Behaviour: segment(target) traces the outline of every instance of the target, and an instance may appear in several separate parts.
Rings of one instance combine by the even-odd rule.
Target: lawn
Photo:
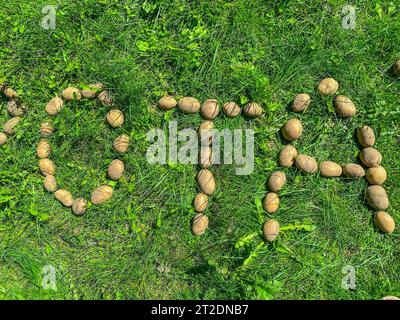
[[[365,179],[323,178],[318,174],[306,175],[293,168],[285,169],[288,181],[281,195],[279,212],[269,216],[259,206],[267,190],[266,180],[274,170],[280,170],[276,158],[284,143],[278,130],[289,119],[296,116],[303,122],[304,134],[294,145],[299,151],[312,155],[319,161],[330,160],[343,164],[356,161],[360,147],[355,138],[355,128],[367,124],[373,128],[388,176],[385,187],[390,198],[389,214],[400,224],[400,82],[388,72],[393,62],[400,57],[400,5],[393,1],[350,1],[356,8],[355,29],[342,29],[342,7],[350,3],[335,0],[317,1],[212,1],[156,0],[152,1],[80,0],[28,1],[8,0],[0,6],[0,82],[5,81],[16,89],[29,109],[16,135],[0,148],[0,299],[379,299],[386,295],[400,295],[400,235],[398,226],[392,235],[383,235],[373,224],[373,211],[365,202]],[[255,130],[255,170],[251,175],[237,176],[232,165],[217,165],[211,168],[217,180],[217,190],[207,211],[211,225],[204,236],[194,238],[189,227],[194,213],[192,201],[197,192],[196,165],[151,165],[146,160],[146,133],[155,127],[167,131],[168,121],[177,120],[179,128],[198,128],[202,115],[185,115],[176,110],[165,113],[156,107],[158,99],[165,94],[197,97],[200,101],[216,97],[221,103],[232,99],[241,105],[252,99],[262,104],[266,114],[254,120],[242,117],[232,119],[221,115],[214,121],[216,128],[251,128]],[[54,122],[58,130],[51,138],[58,182],[73,193],[88,197],[93,188],[106,182],[107,165],[116,156],[110,144],[119,133],[131,135],[131,149],[120,158],[127,164],[124,176],[116,185],[113,199],[102,206],[91,206],[83,217],[76,217],[44,190],[35,152],[40,122],[47,117],[43,109],[47,102],[69,85],[79,86],[102,81],[114,96],[116,106],[124,112],[126,121],[122,129],[111,130],[104,121],[107,108],[93,101],[70,102]],[[340,93],[350,97],[357,106],[358,114],[350,119],[341,118],[332,111],[332,98],[323,98],[314,90],[319,81],[326,76],[334,77],[340,84]],[[285,228],[275,243],[264,243],[261,234],[263,221],[272,216]],[[313,101],[305,113],[293,114],[288,103],[300,92],[310,93]],[[47,4],[57,5],[55,29],[44,29],[42,8]],[[42,289],[43,269],[47,265],[55,269],[57,290]],[[344,289],[342,281],[349,266],[354,268],[356,279],[355,289]],[[6,98],[1,96],[0,125],[7,120]]]

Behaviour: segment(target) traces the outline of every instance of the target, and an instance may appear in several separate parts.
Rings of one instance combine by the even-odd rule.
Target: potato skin
[[[113,109],[108,112],[106,117],[107,121],[111,127],[116,128],[120,127],[123,125],[124,121],[124,115],[121,110],[117,109]]]
[[[54,175],[56,171],[56,168],[54,162],[49,159],[45,158],[39,160],[39,167],[41,172],[44,176],[51,175],[55,176]]]
[[[212,147],[210,146],[202,146],[201,149],[199,157],[199,162],[202,168],[203,168],[207,169],[211,167],[213,163],[211,162],[213,161],[212,156]]]
[[[7,104],[7,110],[10,116],[15,117],[21,117],[25,114],[26,110],[26,107],[22,106],[19,106],[18,102],[15,100],[9,100]]]
[[[278,210],[280,201],[279,198],[279,197],[276,193],[272,192],[270,192],[264,197],[263,202],[263,207],[266,212],[270,213],[274,213]]]
[[[11,135],[15,134],[16,132],[16,128],[19,123],[21,119],[20,117],[14,117],[9,120],[3,125],[3,130],[6,134]]]
[[[91,201],[94,205],[98,205],[103,203],[111,199],[113,194],[113,189],[111,186],[107,185],[102,185],[93,191],[91,195]]]
[[[387,212],[383,211],[379,211],[375,213],[374,219],[375,223],[380,230],[385,233],[390,234],[395,230],[395,222],[394,220]]]
[[[215,191],[216,187],[215,179],[212,173],[212,172],[207,169],[204,169],[200,170],[197,176],[197,181],[200,189],[203,193],[207,195],[211,195]]]
[[[54,97],[48,102],[45,108],[46,113],[51,116],[55,116],[56,115],[63,109],[64,105],[64,101],[59,97]]]
[[[257,103],[255,102],[250,102],[246,104],[243,110],[244,114],[249,117],[257,117],[262,115],[263,111],[262,107]]]
[[[360,178],[365,176],[365,171],[362,166],[359,165],[354,163],[350,163],[345,165],[344,165],[342,169],[343,169],[343,174],[347,177],[356,178]]]
[[[277,237],[278,236],[280,231],[280,227],[278,221],[274,219],[272,219],[270,220],[265,222],[263,226],[263,235],[265,240],[268,241],[274,241]]]
[[[339,84],[338,83],[335,79],[331,78],[326,78],[322,80],[321,80],[317,87],[317,91],[321,94],[325,96],[328,96],[336,93],[339,88]]]
[[[74,201],[72,194],[66,190],[60,189],[54,192],[54,194],[55,198],[63,205],[67,207],[71,207]]]
[[[100,92],[97,97],[100,102],[105,106],[112,106],[113,102],[113,100],[109,91],[105,90],[101,92]]]
[[[381,166],[376,166],[378,167],[373,167],[369,168],[366,172],[366,178],[370,184],[375,185],[381,185],[386,181],[387,177],[387,173],[385,169]]]
[[[276,192],[280,191],[286,182],[286,176],[284,172],[280,171],[276,171],[269,177],[268,182],[268,186],[271,191]]]
[[[378,210],[384,210],[388,208],[389,204],[389,200],[386,192],[384,188],[378,185],[370,185],[367,189],[367,200],[371,207]]]
[[[45,189],[49,192],[55,192],[57,189],[57,183],[55,177],[52,175],[48,175],[46,176],[45,176],[43,184],[44,184]]]
[[[68,101],[77,100],[81,100],[81,94],[80,90],[74,87],[69,87],[64,90],[63,89],[62,95],[64,99]]]
[[[200,110],[203,117],[208,120],[211,120],[217,117],[220,111],[219,105],[217,100],[215,99],[207,99],[203,104],[201,107],[201,110]]]
[[[48,141],[44,139],[43,139],[41,140],[40,140],[37,146],[37,156],[42,159],[47,158],[48,158],[51,152],[51,147]]]
[[[158,102],[159,109],[160,108],[164,110],[169,110],[174,108],[177,106],[177,102],[175,98],[171,96],[164,96],[163,98],[162,96]]]
[[[85,98],[95,98],[100,91],[103,90],[104,86],[102,83],[97,83],[93,84],[89,84],[88,87],[90,88],[86,89],[82,89],[81,92],[82,96]]]
[[[193,203],[196,212],[204,212],[208,206],[209,200],[207,195],[203,193],[198,193],[195,198]]]
[[[128,150],[130,142],[130,138],[128,135],[124,134],[123,134],[119,136],[114,140],[113,145],[114,149],[119,153],[124,153]]]
[[[351,99],[343,95],[339,95],[335,97],[334,104],[335,109],[338,114],[344,117],[351,117],[355,115],[357,111],[355,106]]]
[[[117,159],[114,159],[109,165],[108,170],[108,174],[109,178],[115,181],[119,180],[122,176],[125,170],[125,168],[124,164],[121,160]]]
[[[291,141],[299,139],[301,136],[303,131],[303,127],[301,121],[295,118],[293,118],[288,121],[282,128],[282,134],[285,140]]]
[[[75,215],[79,216],[83,215],[86,211],[87,207],[87,201],[83,198],[78,198],[73,202],[72,207],[72,211]]]
[[[229,117],[234,117],[238,116],[241,112],[241,109],[235,102],[231,101],[232,102],[228,102],[224,103],[223,108],[223,112]]]
[[[334,162],[330,161],[324,161],[320,163],[320,172],[322,176],[327,177],[338,177],[342,175],[342,167],[338,164]]]
[[[279,162],[282,167],[286,167],[288,168],[292,166],[293,165],[298,154],[297,150],[294,146],[290,145],[286,145],[281,151],[279,155]]]
[[[199,133],[201,144],[205,146],[207,145],[211,145],[213,141],[213,138],[211,132],[214,128],[214,124],[212,121],[208,120],[206,120],[201,123],[199,127]]]
[[[306,93],[297,94],[292,103],[292,110],[295,112],[301,112],[307,109],[309,106],[311,102],[311,100],[310,96]]]
[[[182,112],[191,114],[196,113],[200,110],[201,106],[200,102],[195,98],[193,97],[184,97],[178,101],[178,107]]]
[[[6,143],[8,139],[6,134],[2,132],[0,132],[0,146]]]
[[[375,135],[373,129],[368,126],[364,126],[357,129],[357,134],[358,140],[361,146],[365,147],[363,148],[369,147],[373,147],[373,146],[375,142]]]
[[[297,168],[306,173],[315,173],[318,169],[318,165],[316,161],[313,157],[307,155],[301,154],[296,157],[295,162]]]
[[[5,87],[3,90],[4,95],[10,99],[14,99],[18,98],[18,95],[16,91],[9,87]]]
[[[47,121],[45,121],[41,123],[40,128],[40,133],[42,137],[47,137],[51,135],[54,131],[54,128],[51,122]]]
[[[368,167],[375,167],[380,165],[382,160],[382,156],[378,150],[374,148],[370,147],[368,147],[361,150],[360,155],[360,160]]]
[[[195,215],[192,221],[192,233],[197,236],[199,236],[203,235],[208,227],[209,223],[209,220],[207,216],[201,213],[199,213]]]

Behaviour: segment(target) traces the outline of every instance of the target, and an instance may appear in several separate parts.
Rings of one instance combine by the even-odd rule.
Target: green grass
[[[266,191],[266,179],[277,166],[277,154],[284,144],[277,131],[293,114],[287,106],[296,93],[309,92],[314,100],[308,111],[298,116],[304,124],[304,136],[294,144],[300,151],[314,156],[320,161],[355,162],[359,148],[354,138],[354,130],[365,123],[374,128],[388,178],[385,184],[391,202],[389,213],[400,223],[400,177],[399,173],[400,133],[399,82],[387,72],[394,60],[400,56],[400,7],[393,1],[354,1],[357,17],[355,30],[342,30],[341,9],[346,1],[164,1],[57,0],[50,3],[58,5],[56,30],[43,30],[40,25],[45,0],[25,1],[10,0],[2,4],[0,10],[0,77],[16,88],[29,108],[17,135],[0,148],[0,298],[7,299],[287,299],[379,299],[385,295],[400,295],[399,228],[390,236],[381,235],[373,225],[371,209],[365,204],[365,180],[324,179],[316,175],[306,176],[293,169],[285,170],[289,181],[281,193],[281,206],[275,217],[282,226],[303,222],[317,226],[313,231],[286,230],[275,244],[261,244],[261,222],[267,217],[258,207]],[[157,98],[167,93],[179,96],[192,95],[201,100],[212,97],[240,102],[254,100],[262,103],[267,115],[256,120],[220,116],[215,122],[217,128],[254,128],[256,132],[256,166],[252,176],[235,176],[233,166],[221,165],[212,169],[218,183],[218,189],[208,209],[210,227],[205,236],[196,239],[190,233],[190,220],[194,214],[191,203],[197,191],[195,166],[175,166],[149,165],[144,156],[148,146],[144,135],[152,128],[167,128],[166,114],[154,108]],[[127,167],[125,178],[117,184],[113,200],[100,207],[91,207],[83,217],[77,218],[44,191],[35,153],[39,124],[45,117],[44,108],[47,101],[68,85],[82,85],[97,81],[105,83],[115,97],[116,105],[125,113],[126,123],[122,129],[111,130],[103,123],[107,109],[93,102],[70,103],[56,119],[57,133],[51,138],[59,183],[75,195],[88,196],[93,188],[106,181],[106,166],[115,155],[111,147],[112,139],[124,131],[132,136],[131,150],[122,157]],[[349,96],[357,105],[358,115],[352,119],[341,119],[330,111],[331,100],[323,101],[313,90],[319,80],[328,75],[339,80],[341,93]],[[57,291],[43,290],[41,270],[47,264],[54,265],[57,273]],[[341,288],[342,268],[347,265],[355,266],[357,279],[355,291]],[[185,116],[176,111],[169,114],[171,120],[178,120],[180,128],[197,127],[201,120],[201,115]],[[7,121],[6,99],[1,97],[0,123]],[[254,235],[241,246],[235,244],[247,235]]]

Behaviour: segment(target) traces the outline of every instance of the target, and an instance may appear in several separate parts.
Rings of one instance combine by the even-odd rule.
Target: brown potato
[[[193,97],[184,97],[178,101],[178,107],[182,112],[187,113],[196,113],[200,110],[201,106],[200,102],[195,98]]]
[[[119,153],[124,153],[128,150],[130,142],[130,138],[127,134],[123,134],[119,136],[114,140],[113,145],[114,149]]]
[[[298,153],[295,147],[291,145],[286,145],[281,151],[279,155],[279,162],[282,167],[291,167],[294,163]]]
[[[387,173],[385,169],[381,166],[379,166],[370,168],[366,171],[366,178],[370,184],[375,185],[381,185],[386,181],[387,177]]]
[[[49,192],[55,192],[57,189],[57,185],[56,178],[52,175],[48,174],[50,175],[45,176],[43,184],[44,184],[45,189]]]
[[[392,71],[393,69],[393,74],[397,76],[399,76],[400,74],[400,60],[398,60],[393,64]]]
[[[47,158],[48,158],[51,152],[51,147],[48,141],[44,139],[43,139],[41,140],[40,140],[37,146],[37,156],[42,159]]]
[[[24,106],[19,106],[18,102],[15,100],[9,100],[7,104],[7,110],[10,116],[15,117],[20,117],[24,115],[26,111],[26,107]]]
[[[274,241],[277,237],[278,236],[280,231],[280,227],[278,221],[274,219],[272,219],[270,220],[265,222],[263,226],[263,235],[265,240],[268,241]]]
[[[208,227],[209,221],[208,217],[205,215],[201,213],[199,213],[195,215],[192,221],[192,233],[197,236],[203,235]]]
[[[278,210],[280,201],[279,198],[279,197],[276,193],[272,192],[268,192],[270,193],[267,193],[263,200],[263,207],[266,212],[270,213],[274,213]]]
[[[55,176],[54,175],[56,171],[56,168],[54,162],[49,159],[45,158],[46,159],[40,159],[39,162],[39,168],[41,172],[44,176],[51,175]]]
[[[292,110],[295,112],[301,112],[308,108],[311,102],[311,99],[309,95],[305,93],[301,93],[303,94],[297,94],[292,103]]]
[[[48,102],[45,109],[46,113],[50,115],[50,116],[54,116],[56,115],[63,109],[64,105],[64,101],[59,97],[54,97]]]
[[[293,118],[288,121],[282,128],[282,134],[285,140],[292,141],[298,139],[299,139],[302,134],[303,130],[303,127],[301,121],[295,118]]]
[[[0,132],[0,146],[6,143],[7,142],[7,138],[8,139],[6,134],[2,132]]]
[[[307,155],[301,154],[296,157],[295,162],[297,168],[306,173],[315,173],[318,169],[318,165],[316,161],[313,157]]]
[[[322,80],[321,80],[317,87],[317,91],[321,94],[325,96],[331,95],[337,92],[339,88],[339,84],[338,83],[335,79],[331,78],[326,78]]]
[[[196,212],[204,212],[208,206],[209,200],[207,195],[203,193],[198,193],[195,198],[194,201],[194,207]]]
[[[366,147],[368,148],[364,148],[360,153],[360,160],[368,167],[375,167],[380,165],[382,160],[382,156],[378,150],[374,148],[370,147]]]
[[[81,94],[80,90],[74,87],[69,87],[65,89],[64,89],[62,93],[63,98],[68,101],[77,100],[81,100]]]
[[[202,116],[206,119],[211,120],[217,117],[220,111],[219,105],[217,100],[215,99],[207,99],[203,104],[201,107],[201,111],[200,109]]]
[[[89,84],[87,89],[83,89],[82,88],[81,93],[84,98],[95,98],[100,91],[103,90],[104,86],[102,83],[97,83],[93,84]]]
[[[98,205],[103,203],[111,199],[113,194],[113,189],[111,186],[107,185],[102,185],[93,191],[91,195],[91,201],[94,205]]]
[[[211,167],[213,163],[211,162],[213,161],[212,156],[212,147],[208,146],[202,146],[201,149],[199,157],[199,159],[201,167],[207,169]]]
[[[108,112],[106,117],[107,121],[111,127],[115,128],[120,127],[123,125],[124,121],[124,115],[121,110],[117,109],[113,109]]]
[[[175,98],[171,96],[165,96],[161,98],[160,99],[158,102],[159,109],[160,108],[164,110],[169,110],[174,108],[177,106],[177,102]]]
[[[358,140],[361,146],[366,147],[371,147],[374,145],[375,141],[375,137],[373,129],[368,126],[365,125],[364,127],[358,128],[357,133]]]
[[[214,124],[212,121],[206,120],[201,123],[199,129],[199,135],[201,140],[201,144],[205,146],[208,145],[212,144],[213,140],[212,133],[213,128],[214,130]]]
[[[389,200],[387,194],[385,190],[382,186],[376,185],[370,185],[367,189],[367,199],[370,205],[375,209],[380,210],[384,210],[388,208],[389,204]]]
[[[334,162],[330,161],[323,161],[320,165],[320,172],[322,176],[327,177],[338,177],[342,175],[342,167],[338,164]]]
[[[72,194],[66,190],[60,189],[54,192],[54,194],[55,198],[63,205],[67,207],[71,207],[73,205],[74,201]]]
[[[262,115],[263,111],[262,107],[258,103],[254,102],[250,102],[246,104],[243,110],[244,114],[249,117],[257,117]]]
[[[125,169],[124,163],[120,160],[119,159],[115,159],[109,164],[108,171],[108,176],[113,180],[119,180],[123,174]]]
[[[14,117],[9,120],[3,125],[3,130],[6,134],[11,135],[15,134],[16,132],[16,128],[19,123],[21,119],[20,117]]]
[[[365,176],[365,171],[362,166],[353,163],[349,163],[349,164],[344,165],[342,169],[343,169],[343,173],[346,177],[355,178],[360,178],[364,176]]]
[[[286,176],[284,172],[280,171],[276,171],[269,177],[268,182],[268,186],[271,191],[276,192],[280,191],[286,182]]]
[[[380,230],[385,233],[389,234],[393,233],[393,232],[395,228],[395,222],[393,218],[386,212],[382,211],[377,211],[374,217],[374,219],[375,223]]]
[[[113,104],[113,100],[110,93],[106,90],[105,90],[100,93],[99,94],[97,98],[103,105],[107,106],[111,106]]]
[[[5,87],[3,93],[4,91],[5,96],[9,98],[10,99],[16,99],[18,96],[17,92],[11,88],[9,87]]]
[[[234,102],[231,101],[231,102],[224,103],[223,108],[223,112],[229,117],[234,117],[238,116],[241,112],[241,108]]]
[[[350,117],[355,115],[357,111],[355,106],[353,102],[347,97],[343,95],[339,95],[335,97],[334,104],[335,109],[338,114],[344,117]]]
[[[216,188],[216,184],[215,179],[212,173],[212,172],[207,169],[203,169],[201,170],[200,170],[197,176],[197,181],[200,189],[203,193],[207,195],[211,195],[215,190]]]
[[[72,211],[75,215],[79,216],[83,215],[86,211],[87,207],[87,201],[83,198],[78,198],[73,202],[72,207]]]
[[[51,122],[47,121],[45,121],[41,123],[40,129],[40,133],[42,137],[47,137],[51,135],[54,131],[54,128]]]

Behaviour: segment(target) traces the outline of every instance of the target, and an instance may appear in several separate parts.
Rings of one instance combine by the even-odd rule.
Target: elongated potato
[[[307,109],[309,106],[311,102],[311,99],[309,95],[305,93],[301,93],[301,94],[296,95],[292,103],[292,110],[295,112],[301,112]]]
[[[272,192],[270,192],[264,197],[263,202],[263,207],[266,212],[270,213],[274,213],[278,210],[280,201],[279,198],[279,197],[276,193]]]
[[[81,94],[80,90],[74,87],[69,87],[65,89],[64,89],[62,93],[63,98],[68,101],[77,100],[81,100]]]
[[[276,171],[269,177],[268,181],[268,185],[269,189],[273,192],[277,192],[280,191],[286,182],[286,176],[284,172],[280,171]]]
[[[342,175],[342,167],[338,164],[334,162],[330,161],[322,161],[320,165],[320,172],[322,176],[327,177],[338,177]]]
[[[384,210],[388,208],[389,204],[389,200],[387,194],[385,190],[382,186],[376,185],[370,185],[367,189],[367,200],[371,207],[378,210]]]
[[[212,121],[206,120],[201,123],[199,129],[199,133],[201,144],[202,146],[206,146],[212,144],[213,140],[213,136],[212,133],[214,128],[214,124]]]
[[[351,117],[355,115],[357,111],[355,106],[351,99],[343,95],[339,95],[335,97],[334,104],[335,109],[338,114],[344,117]]]
[[[209,220],[207,216],[201,213],[199,213],[195,215],[192,221],[192,233],[197,236],[203,235],[208,227],[209,223]]]
[[[49,174],[50,175],[45,176],[43,184],[45,188],[48,192],[55,192],[57,189],[57,185],[56,178],[54,176]]]
[[[375,135],[373,129],[368,126],[364,126],[357,129],[357,134],[358,140],[361,146],[366,147],[371,147],[374,145],[375,141]]]
[[[210,195],[215,191],[216,187],[215,179],[212,173],[212,172],[207,169],[204,169],[200,170],[197,176],[197,181],[200,189],[204,194],[209,195]]]
[[[103,203],[111,199],[113,194],[113,189],[111,186],[107,185],[102,185],[93,191],[91,195],[91,201],[94,205],[98,205]]]
[[[53,161],[49,160],[51,159],[44,158],[39,160],[39,168],[41,172],[44,176],[51,175],[53,175],[54,176],[56,171],[56,167]]]
[[[295,118],[293,118],[288,121],[282,128],[282,134],[284,138],[285,139],[289,141],[298,140],[301,136],[303,131],[303,127],[301,121]]]
[[[238,116],[241,112],[241,109],[235,102],[231,101],[232,102],[228,102],[223,105],[223,112],[229,117],[234,117]]]
[[[219,105],[217,100],[215,99],[207,99],[203,104],[201,107],[201,110],[200,110],[203,117],[208,120],[212,120],[218,116],[220,111]]]
[[[194,201],[194,207],[196,212],[204,212],[208,206],[209,200],[207,195],[203,193],[198,193],[195,198]]]
[[[19,123],[21,119],[20,117],[14,117],[9,120],[3,125],[3,130],[6,134],[11,135],[15,134],[16,132],[16,128]]]
[[[295,160],[296,156],[297,158],[298,153],[295,147],[291,145],[286,145],[281,151],[279,155],[279,162],[282,167],[290,167],[294,164]]]
[[[211,162],[213,161],[212,156],[212,147],[210,146],[202,146],[201,149],[199,157],[199,160],[201,167],[207,169],[211,167],[213,163]]]
[[[51,152],[51,147],[48,141],[44,139],[43,139],[41,140],[40,140],[37,146],[37,156],[42,159],[47,158],[48,158]]]
[[[86,211],[87,207],[87,201],[83,198],[78,198],[73,202],[72,207],[72,211],[75,215],[79,216],[83,215]]]
[[[46,113],[51,116],[54,116],[58,114],[63,109],[64,105],[64,101],[59,97],[54,97],[48,102],[45,108]]]
[[[346,177],[355,178],[360,178],[365,176],[365,171],[362,166],[353,163],[349,163],[349,164],[344,165],[342,169],[343,169],[343,173]]]
[[[113,109],[108,112],[106,117],[107,121],[111,127],[115,128],[120,127],[123,125],[124,121],[124,115],[121,110],[117,109]]]
[[[102,83],[97,83],[93,84],[89,84],[88,87],[89,88],[83,89],[81,91],[81,93],[84,98],[95,98],[98,94],[99,92],[103,90],[104,86]]]
[[[378,167],[373,167],[369,168],[366,172],[366,178],[370,184],[375,185],[381,185],[385,182],[387,178],[387,174],[385,169],[381,166],[376,166]]]
[[[6,97],[8,97],[10,99],[14,99],[18,98],[18,95],[16,91],[11,88],[6,86],[3,91]]]
[[[318,169],[318,165],[316,161],[313,157],[307,155],[301,154],[297,156],[295,162],[297,168],[306,173],[315,173]]]
[[[278,236],[280,231],[280,227],[278,221],[274,219],[272,219],[270,220],[265,222],[263,226],[263,235],[265,240],[268,241],[274,241],[277,237]]]
[[[249,117],[257,117],[262,115],[263,111],[262,107],[258,103],[254,102],[250,102],[246,104],[243,110],[244,114]]]
[[[161,98],[160,99],[158,102],[159,109],[160,108],[164,110],[169,110],[174,108],[177,106],[177,102],[175,98],[171,96],[165,96]]]
[[[196,113],[200,110],[201,106],[200,102],[195,98],[193,97],[184,97],[178,101],[178,107],[182,112],[190,114]]]
[[[331,78],[326,78],[322,80],[321,80],[317,87],[317,91],[321,94],[325,96],[327,96],[335,94],[339,88],[339,84],[338,83],[335,79]]]
[[[124,164],[121,160],[117,159],[114,159],[109,165],[108,170],[108,176],[113,180],[119,180],[122,176],[124,172],[125,168]]]
[[[127,134],[123,134],[119,136],[114,140],[113,145],[114,149],[119,153],[124,153],[128,150],[130,142],[130,138]]]
[[[6,143],[8,139],[6,134],[2,132],[0,132],[0,146]]]
[[[74,201],[72,194],[66,190],[60,189],[54,192],[54,194],[55,198],[63,205],[67,207],[71,207],[73,205]]]
[[[361,150],[360,155],[360,159],[366,166],[371,167],[376,167],[380,165],[382,160],[382,156],[378,150],[374,148],[370,147],[368,147]]]
[[[395,222],[393,218],[386,212],[382,211],[379,211],[375,213],[374,219],[375,223],[380,230],[385,233],[389,234],[393,233],[393,232],[395,228]]]

